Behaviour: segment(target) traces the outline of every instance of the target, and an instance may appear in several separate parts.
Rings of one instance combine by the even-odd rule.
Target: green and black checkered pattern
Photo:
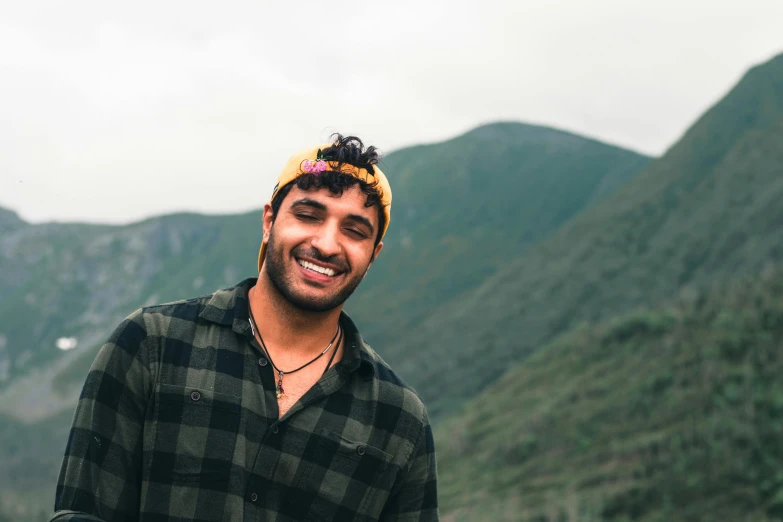
[[[57,487],[54,520],[157,521],[289,521],[312,520],[349,521],[438,521],[434,445],[428,418],[422,402],[363,341],[352,321],[344,313],[340,319],[346,335],[345,356],[283,416],[279,419],[273,371],[252,334],[248,321],[248,291],[256,281],[250,278],[236,286],[205,297],[141,309],[122,322],[101,349],[89,373],[77,407]]]

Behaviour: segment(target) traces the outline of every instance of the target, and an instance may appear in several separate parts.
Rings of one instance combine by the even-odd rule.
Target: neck
[[[333,337],[337,327],[342,306],[325,312],[313,312],[297,308],[284,298],[271,283],[265,273],[261,272],[255,286],[250,289],[248,297],[249,303],[264,343],[269,347],[299,352],[303,355],[320,353]]]

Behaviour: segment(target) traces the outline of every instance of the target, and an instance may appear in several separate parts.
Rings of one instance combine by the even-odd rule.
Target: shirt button
[[[274,434],[278,434],[279,432],[279,427],[276,425],[272,427],[272,433]]]
[[[357,448],[357,452],[360,456],[365,454],[365,450],[366,451],[364,446],[360,446]]]
[[[197,401],[200,400],[201,396],[201,394],[197,391],[193,391],[190,395],[190,396],[193,401]]]
[[[253,494],[252,492],[250,499],[251,497],[251,502],[256,502],[258,500],[258,496],[255,492]]]
[[[268,360],[265,358],[261,357],[258,361],[258,364],[263,367],[268,365]]]

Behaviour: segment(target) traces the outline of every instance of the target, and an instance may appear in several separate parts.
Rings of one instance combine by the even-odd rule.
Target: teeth
[[[297,259],[297,262],[303,267],[309,270],[331,277],[335,275],[335,271],[333,269],[321,267],[312,263],[305,261]]]

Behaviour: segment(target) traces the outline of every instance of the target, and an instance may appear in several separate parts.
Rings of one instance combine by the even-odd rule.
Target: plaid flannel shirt
[[[205,297],[141,309],[122,322],[100,350],[86,380],[74,417],[56,492],[55,513],[50,520],[231,521],[355,520],[438,521],[434,443],[425,407],[414,391],[403,383],[361,337],[352,321],[344,313],[340,319],[345,332],[345,355],[283,417],[279,419],[273,371],[252,334],[248,321],[248,291],[256,279],[248,279],[236,286]]]

